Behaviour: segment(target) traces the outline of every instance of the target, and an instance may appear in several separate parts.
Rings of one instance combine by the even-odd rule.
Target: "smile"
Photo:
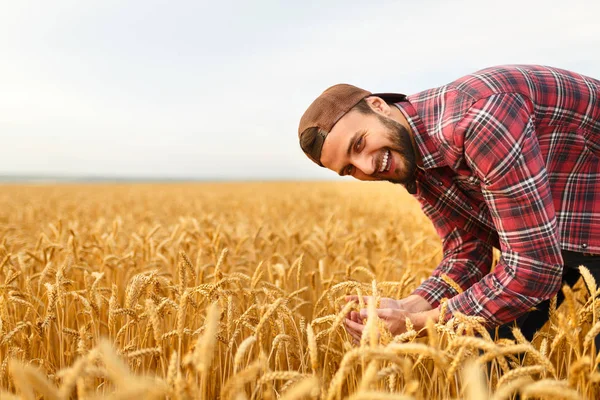
[[[381,173],[387,172],[390,169],[391,165],[391,159],[392,159],[390,150],[386,150],[386,151],[380,166],[379,171]]]

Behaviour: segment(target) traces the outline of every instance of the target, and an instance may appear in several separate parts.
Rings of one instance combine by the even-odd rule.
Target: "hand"
[[[414,315],[405,310],[388,308],[384,308],[382,309],[377,309],[376,312],[378,316],[385,324],[392,335],[397,335],[406,332],[406,318]],[[368,312],[366,308],[359,311],[361,312],[352,311],[349,316],[345,321],[345,326],[347,331],[352,337],[355,344],[360,342],[365,326],[362,322],[362,319],[368,317]]]
[[[384,308],[399,309],[403,308],[401,304],[402,300],[397,300],[389,298],[380,298],[379,303],[379,308]],[[346,302],[352,301],[359,302],[359,296],[355,295],[350,295],[345,297]],[[363,301],[366,306],[373,301],[373,296],[362,296]]]
[[[408,297],[397,300],[389,298],[380,298],[380,300],[378,308],[385,309],[383,308],[400,309],[413,313],[417,313],[431,310],[432,306],[423,298],[417,295],[409,295]],[[359,296],[355,295],[346,296],[346,301],[353,301],[358,302]],[[366,306],[373,300],[373,296],[362,296],[363,300]]]
[[[403,299],[397,300],[389,298],[380,298],[378,313],[379,317],[384,321],[393,335],[401,334],[406,331],[405,319],[408,316],[415,325],[415,327],[418,331],[426,321],[421,317],[429,314],[433,311],[431,305],[423,298],[417,295],[411,295]],[[348,333],[352,337],[355,344],[359,343],[364,329],[363,318],[366,318],[366,310],[364,308],[362,316],[360,312],[352,311],[346,316],[345,323],[345,327]],[[359,297],[355,295],[346,296],[346,301],[353,301],[358,303]],[[363,296],[363,301],[366,306],[373,300],[373,296]]]
[[[347,332],[353,339],[354,344],[359,344],[361,339],[364,328],[365,327],[359,314],[359,312],[351,311],[345,320],[345,327]]]
[[[376,312],[378,316],[386,325],[391,334],[395,336],[406,332],[406,318],[409,318],[413,324],[415,330],[421,335],[425,334],[424,329],[428,319],[432,319],[436,323],[439,316],[439,308],[429,310],[423,312],[413,313],[400,309],[387,309],[377,309]],[[352,311],[349,319],[345,319],[345,327],[347,331],[353,338],[355,344],[361,343],[360,342],[365,325],[362,322],[362,318],[366,318],[368,314],[367,308],[359,311],[361,312]]]
[[[353,338],[355,344],[359,343],[361,338],[363,329],[364,329],[363,318],[357,311],[352,311],[346,316],[345,327],[347,331]],[[388,298],[380,298],[379,303],[379,307],[386,309],[400,309],[401,307],[399,300]],[[359,296],[355,295],[350,295],[345,297],[345,301],[349,302],[353,301],[359,303]],[[366,306],[374,300],[373,296],[363,296],[362,298],[365,305]]]
[[[409,317],[410,318],[412,314],[405,310],[399,309],[383,308],[376,310],[377,315],[384,323],[392,335],[398,335],[404,333],[406,330],[406,318]],[[367,309],[361,309],[360,312],[360,316],[364,318],[368,317],[368,313]]]

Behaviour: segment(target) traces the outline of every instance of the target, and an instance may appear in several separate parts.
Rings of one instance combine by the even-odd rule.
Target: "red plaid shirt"
[[[553,296],[561,288],[563,264],[561,249],[600,254],[600,81],[574,73],[554,68],[524,65],[493,67],[464,77],[447,85],[408,96],[408,101],[397,104],[416,134],[415,138],[423,160],[423,168],[418,168],[416,185],[407,187],[420,202],[424,211],[432,221],[443,242],[443,259],[430,278],[423,282],[415,292],[436,307],[442,298],[449,297],[448,310],[481,316],[494,325],[514,320],[540,302]],[[494,271],[489,274],[493,247],[501,248],[502,256]],[[445,273],[465,291],[460,295],[440,278]]]

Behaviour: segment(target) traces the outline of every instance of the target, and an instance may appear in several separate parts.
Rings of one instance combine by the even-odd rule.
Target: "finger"
[[[346,331],[348,335],[352,340],[353,342],[360,341],[361,335],[347,327],[346,326]]]
[[[344,318],[344,328],[346,328],[346,330],[351,330],[356,332],[356,326],[359,325],[363,325],[359,322],[353,321],[350,319],[346,318],[345,320]],[[351,326],[345,322],[348,321],[355,323],[353,324],[356,324]]]
[[[384,308],[382,309],[377,309],[376,312],[379,318],[384,319],[388,319],[394,316],[394,310],[389,308]]]
[[[364,325],[360,324],[348,319],[345,319],[345,322],[346,326],[358,333],[361,334],[364,328]]]
[[[345,326],[346,330],[348,334],[352,337],[354,341],[360,341],[361,335],[362,334],[360,334],[346,325]]]
[[[356,345],[360,344],[361,337],[360,336],[360,335],[346,327],[349,337],[354,345]]]
[[[346,327],[358,333],[361,333],[364,328],[365,327],[361,324],[356,322],[349,319],[345,319],[344,321]]]
[[[358,295],[349,295],[345,297],[346,301],[352,301],[359,302],[360,300]],[[372,297],[373,296],[362,296],[362,299],[365,304],[367,304],[371,301]]]
[[[359,311],[360,317],[364,319],[368,317],[369,313],[367,308],[364,308]]]
[[[379,318],[384,319],[388,319],[394,316],[394,310],[389,308],[384,308],[382,309],[376,309],[376,313]],[[366,309],[361,309],[360,311],[360,315],[363,319],[368,317],[368,310]]]
[[[362,335],[352,329],[346,326],[346,330],[349,335],[354,339],[356,340],[360,340],[361,336]]]
[[[358,323],[362,323],[362,321],[359,313],[355,311],[351,311],[350,314],[350,318],[348,318],[354,322]]]

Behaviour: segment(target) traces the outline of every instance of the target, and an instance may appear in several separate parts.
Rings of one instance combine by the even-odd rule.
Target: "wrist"
[[[417,331],[423,330],[426,326],[428,319],[431,319],[434,323],[438,322],[439,318],[439,308],[431,309],[431,310],[415,313],[411,315],[411,321],[413,321],[414,326]]]
[[[433,309],[430,303],[422,297],[418,295],[410,295],[403,299],[398,300],[399,307],[404,309],[412,313],[419,313],[429,311]]]

